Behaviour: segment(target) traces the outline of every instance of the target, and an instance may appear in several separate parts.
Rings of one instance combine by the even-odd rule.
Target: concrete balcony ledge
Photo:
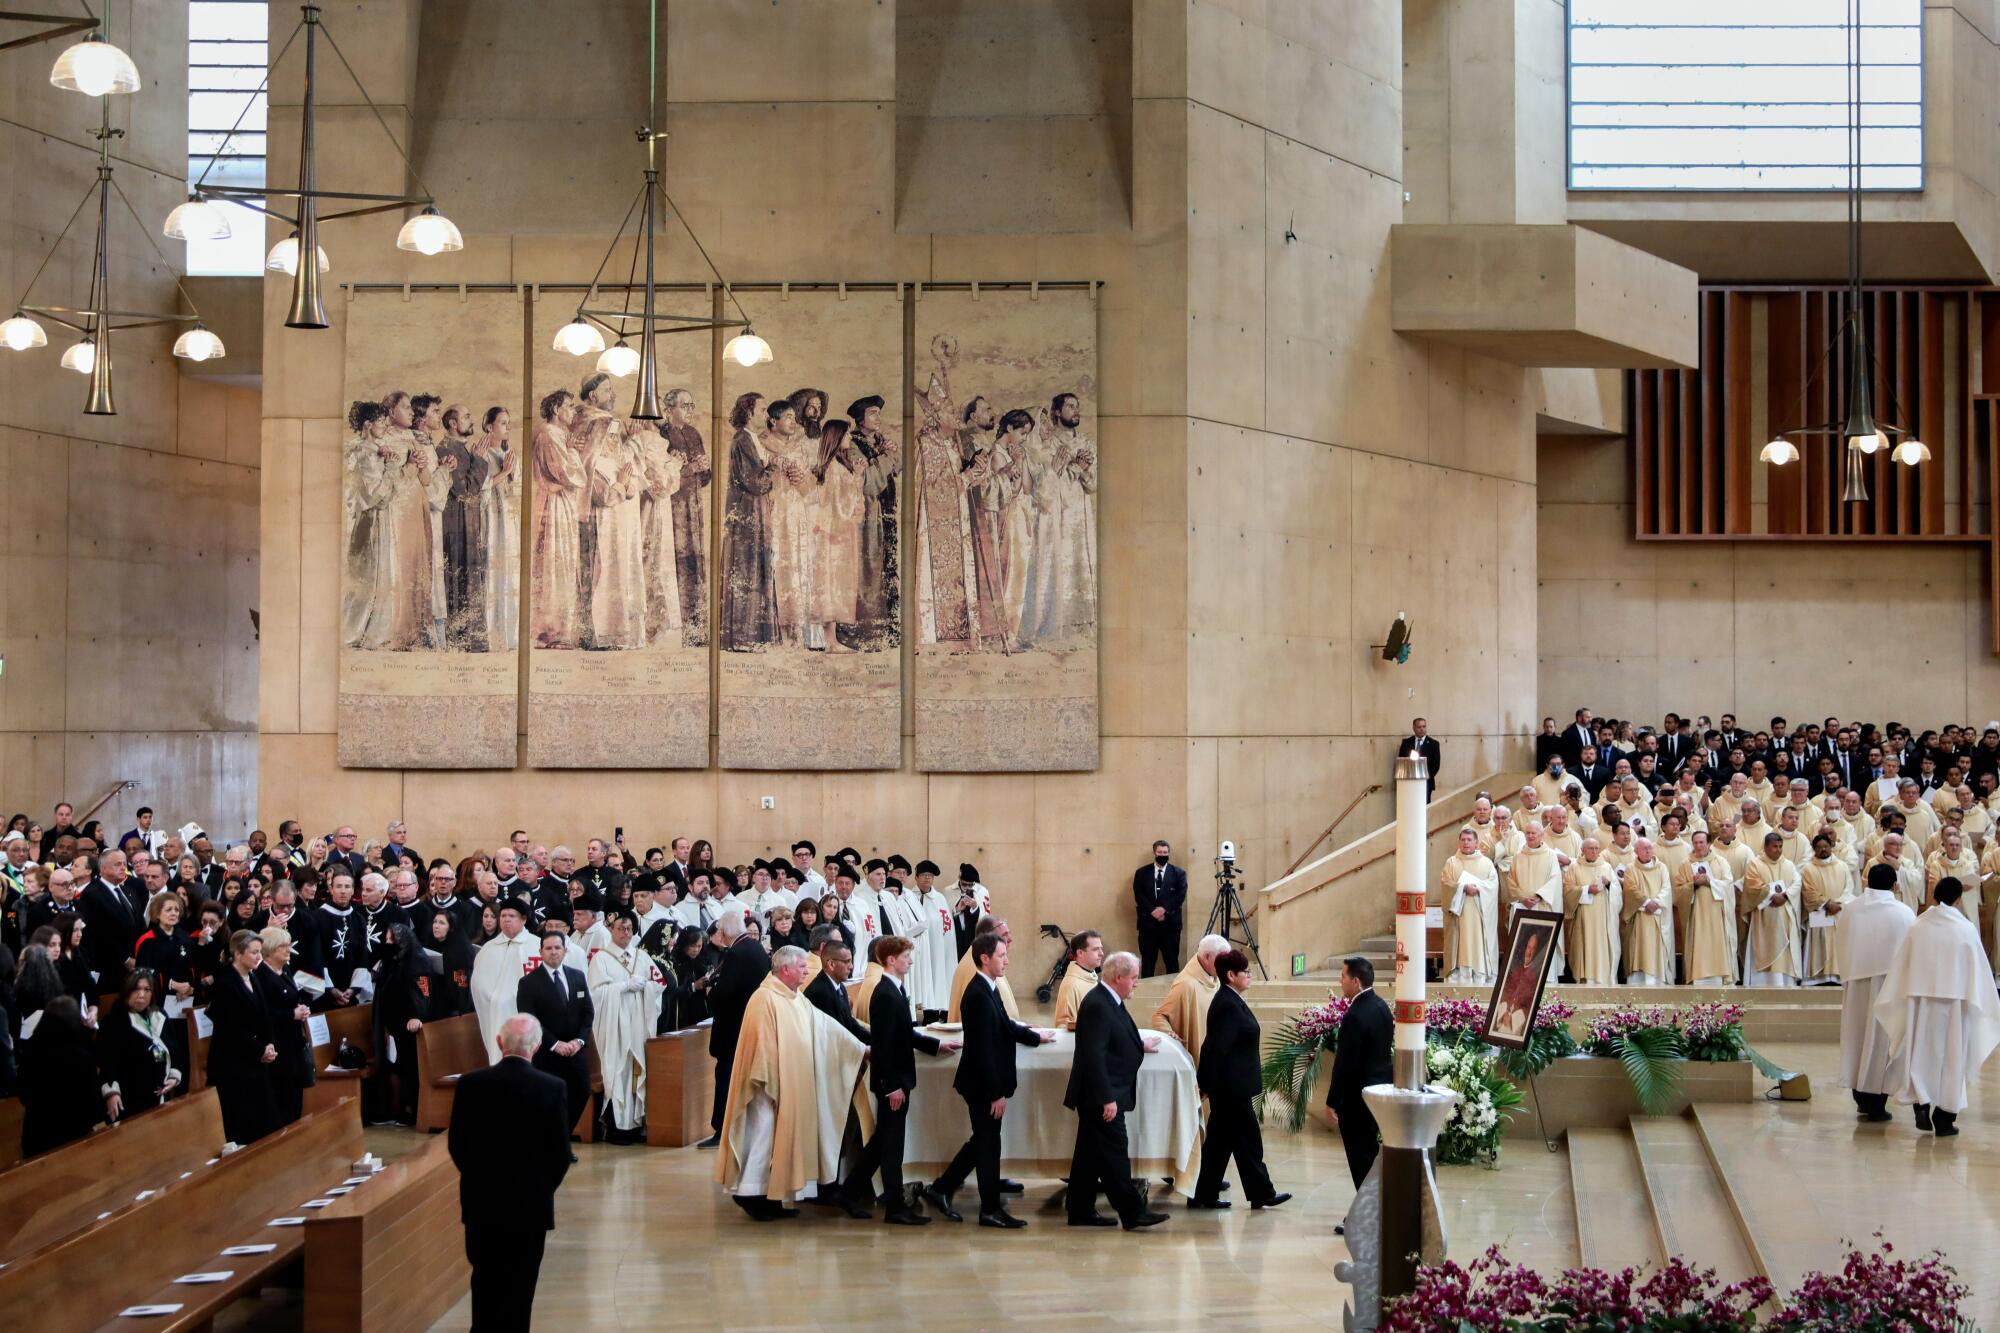
[[[1694,368],[1698,358],[1697,273],[1610,238],[1572,225],[1460,224],[1398,224],[1391,234],[1392,327],[1399,333],[1433,338],[1489,357],[1529,367]]]

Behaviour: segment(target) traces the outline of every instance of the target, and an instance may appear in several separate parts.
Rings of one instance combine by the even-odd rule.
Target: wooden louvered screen
[[[1844,288],[1709,288],[1701,290],[1699,371],[1631,371],[1628,383],[1637,535],[1643,539],[1757,539],[1993,541],[2000,498],[2000,288],[1871,288],[1862,297],[1874,358],[1874,397],[1878,416],[1915,430],[1933,452],[1932,460],[1909,469],[1879,451],[1870,461],[1870,502],[1842,504],[1842,447],[1834,436],[1793,436],[1805,456],[1784,468],[1761,463],[1757,455],[1775,432],[1844,418],[1845,350],[1833,346],[1849,300]]]

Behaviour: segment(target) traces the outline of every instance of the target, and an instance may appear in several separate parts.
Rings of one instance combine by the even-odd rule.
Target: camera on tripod
[[[1234,843],[1229,840],[1223,840],[1220,845],[1216,859],[1216,877],[1220,883],[1234,882],[1240,872],[1236,862],[1236,853]]]
[[[1232,945],[1238,941],[1238,931],[1251,957],[1257,961],[1259,970],[1268,979],[1259,954],[1255,930],[1242,901],[1236,882],[1243,871],[1238,865],[1235,843],[1224,839],[1219,845],[1215,861],[1216,898],[1209,917],[1207,933],[1220,936],[1231,941]]]

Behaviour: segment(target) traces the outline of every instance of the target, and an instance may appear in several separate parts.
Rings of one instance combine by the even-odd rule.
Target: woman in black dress
[[[202,902],[198,910],[199,927],[190,937],[197,999],[204,1003],[215,981],[223,977],[230,968],[229,947],[230,934],[225,925],[226,909],[221,903],[211,900]]]
[[[163,1007],[173,1000],[177,1016],[167,1019],[166,1039],[177,1070],[190,1068],[186,1021],[178,1016],[184,1006],[193,1005],[195,989],[194,939],[182,924],[183,906],[178,895],[162,892],[147,907],[148,928],[135,944],[135,967],[155,974],[155,1004]]]
[[[22,1156],[31,1157],[88,1135],[106,1116],[106,1101],[100,1089],[97,1062],[79,1004],[72,996],[58,995],[43,1010],[32,1035],[22,1044],[20,1059],[21,1098],[23,1105]]]
[[[98,979],[88,965],[89,961],[83,949],[84,919],[79,915],[65,913],[54,920],[61,946],[61,957],[57,967],[66,993],[78,999],[80,1006],[86,1013],[97,1004]]]
[[[468,983],[477,952],[463,933],[461,920],[453,913],[440,911],[432,917],[428,948],[439,955],[442,961],[442,975],[436,978],[430,1006],[430,1021],[437,1021],[473,1012]]]
[[[706,955],[706,939],[696,926],[681,929],[675,941],[671,965],[675,984],[676,1030],[692,1027],[711,1016],[708,1003],[709,961]]]
[[[275,1108],[271,1068],[278,1057],[269,1010],[252,976],[263,960],[261,942],[255,934],[241,930],[228,938],[229,966],[212,980],[207,1011],[212,1027],[207,1062],[207,1081],[217,1089],[227,1137],[237,1145],[246,1145],[269,1133],[274,1128]]]
[[[57,928],[52,924],[39,927],[32,933],[18,961],[15,987],[14,1030],[18,1034],[20,1024],[32,1015],[42,1010],[55,998],[65,993],[59,969],[60,949]]]
[[[276,1116],[274,1128],[294,1123],[302,1113],[303,1090],[314,1082],[315,1071],[307,1021],[311,1010],[291,978],[293,946],[289,932],[280,927],[267,927],[258,935],[263,957],[253,976],[267,1011],[276,1057],[269,1067]]]
[[[104,1089],[107,1119],[114,1123],[130,1115],[156,1107],[181,1090],[183,1079],[166,1037],[171,1026],[159,1005],[154,974],[142,969],[130,973],[115,1004],[101,1018],[97,1039],[97,1057]]]
[[[398,921],[390,927],[388,954],[375,965],[374,1038],[378,1057],[370,1094],[378,1119],[386,1106],[389,1118],[407,1126],[415,1123],[418,1086],[417,1034],[431,1014],[432,979],[409,923]],[[390,1074],[394,1075],[393,1097],[390,1085]]]

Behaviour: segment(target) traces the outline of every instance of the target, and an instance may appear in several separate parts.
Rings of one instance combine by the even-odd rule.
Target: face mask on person
[[[1156,854],[1155,859],[1156,865],[1163,867],[1169,863],[1170,857],[1165,854]]]

